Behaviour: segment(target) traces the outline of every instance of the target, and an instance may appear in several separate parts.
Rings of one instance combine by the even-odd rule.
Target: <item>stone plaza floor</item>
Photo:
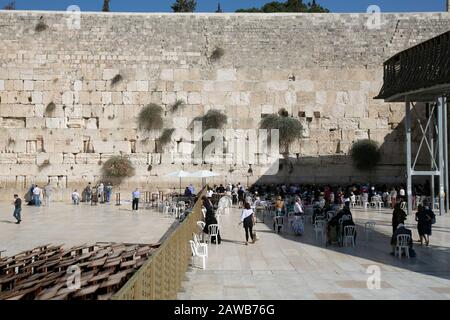
[[[245,247],[245,234],[242,226],[238,226],[240,211],[234,208],[230,214],[222,217],[221,222],[222,245],[209,245],[209,254],[205,271],[196,267],[190,268],[178,299],[249,299],[253,300],[304,299],[450,299],[450,216],[437,216],[437,222],[434,226],[429,248],[414,241],[417,257],[409,259],[390,256],[391,210],[373,210],[351,209],[357,226],[357,238],[355,247],[326,246],[323,240],[316,240],[311,223],[307,222],[305,228],[305,234],[301,236],[293,236],[290,232],[274,233],[268,218],[265,223],[257,223],[256,230],[260,240]],[[368,267],[373,265],[378,266],[380,271],[381,289],[367,289]],[[366,239],[364,223],[369,220],[376,221],[375,231]],[[413,240],[419,240],[414,216],[408,216],[407,226],[413,230]]]
[[[131,211],[131,205],[116,206],[112,204],[101,204],[94,206],[83,204],[76,206],[69,204],[53,203],[48,207],[23,206],[22,215],[22,223],[17,225],[13,216],[13,206],[6,203],[0,203],[0,250],[6,250],[1,256],[11,256],[24,250],[31,249],[39,245],[50,244],[56,245],[63,244],[65,248],[83,244],[92,244],[98,242],[117,242],[150,244],[157,243],[173,223],[175,219],[165,216],[161,213],[154,210],[147,210],[139,209],[138,213]]]

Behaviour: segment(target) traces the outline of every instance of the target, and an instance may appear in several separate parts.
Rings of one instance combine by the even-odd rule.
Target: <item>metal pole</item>
[[[406,116],[405,120],[406,140],[406,155],[407,177],[407,213],[408,215],[412,214],[412,186],[411,163],[411,110],[410,106],[411,104],[408,98],[406,99],[405,106]]]
[[[434,156],[434,129],[435,131],[434,122],[434,113],[435,112],[431,113],[432,108],[428,105],[429,111],[430,122],[429,129],[429,136],[430,142],[431,156],[430,154],[431,160],[430,159],[431,167],[431,171],[437,170],[437,168],[434,168],[434,160],[433,162]],[[435,184],[434,175],[431,175],[430,188],[431,208],[435,210],[435,190],[434,188]]]
[[[438,145],[439,167],[439,212],[441,216],[444,211],[444,176],[445,178],[444,171],[444,143],[443,120],[443,97],[439,97],[437,102],[438,124]]]
[[[447,116],[447,97],[443,97],[443,104],[444,116],[443,120],[444,132],[444,152],[445,180],[445,200],[446,204],[445,209],[445,213],[448,213],[449,207],[449,199],[448,195],[449,191],[448,168],[448,137]]]

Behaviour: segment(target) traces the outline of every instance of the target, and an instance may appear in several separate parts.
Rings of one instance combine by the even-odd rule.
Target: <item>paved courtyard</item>
[[[238,226],[239,212],[236,208],[231,213],[221,219],[223,241],[221,245],[210,245],[206,269],[191,268],[178,299],[250,299],[254,300],[287,299],[450,299],[450,218],[438,216],[428,248],[415,242],[416,258],[400,260],[390,255],[391,217],[391,210],[352,210],[357,226],[357,245],[353,248],[342,248],[335,246],[326,247],[320,239],[316,241],[311,224],[307,222],[304,236],[295,237],[286,232],[279,235],[274,233],[268,223],[258,223],[256,229],[260,239],[256,244],[244,245],[244,231],[242,226]],[[372,265],[378,266],[381,273],[381,289],[367,289],[368,276],[367,268]],[[363,226],[368,219],[376,221],[375,231],[366,241]],[[413,229],[413,239],[417,240],[418,236],[414,217],[410,216],[407,222],[408,227]]]
[[[60,203],[54,203],[49,207],[42,207],[24,206],[22,212],[22,224],[16,225],[12,215],[13,211],[13,206],[3,202],[0,206],[0,250],[6,250],[1,256],[9,256],[37,246],[50,243],[55,245],[63,244],[67,247],[98,242],[152,243],[157,243],[175,220],[153,210],[140,210],[136,213],[131,212],[131,205],[116,206],[112,204],[101,204],[94,206],[83,204],[76,206]]]

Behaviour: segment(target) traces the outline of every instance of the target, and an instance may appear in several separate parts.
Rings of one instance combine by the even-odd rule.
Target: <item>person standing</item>
[[[36,207],[40,207],[40,202],[41,190],[38,186],[37,184],[33,190],[33,195],[34,203]]]
[[[394,234],[399,224],[403,224],[407,217],[407,216],[404,210],[402,209],[401,208],[401,203],[396,203],[392,216],[392,224],[393,232]]]
[[[254,238],[253,231],[253,226],[255,223],[255,217],[254,212],[249,203],[245,201],[243,211],[242,209],[239,225],[243,223],[243,228],[244,226],[246,239],[245,245],[248,245],[249,236],[249,232],[252,240],[252,243],[255,243],[256,239]]]
[[[75,189],[73,193],[72,194],[72,200],[74,205],[79,205],[80,197],[80,196],[76,189]]]
[[[214,208],[210,198],[208,198],[205,196],[202,197],[203,206],[206,210],[205,217],[205,226],[203,230],[205,234],[209,234],[209,225],[214,224],[218,224],[218,222],[214,212]],[[217,239],[217,243],[221,245],[221,237],[220,230],[219,228]],[[210,242],[215,243],[216,239],[214,237],[214,242],[212,241]]]
[[[110,183],[109,182],[105,188],[106,200],[107,204],[108,203],[110,202],[112,191],[112,184]]]
[[[394,188],[396,187],[392,187],[390,194],[391,200],[391,208],[395,208],[397,199],[397,190]]]
[[[418,211],[416,215],[415,219],[418,223],[417,227],[420,238],[420,244],[423,245],[423,240],[425,239],[426,246],[429,246],[429,237],[432,233],[432,225],[434,220],[435,222],[435,215],[432,210],[429,209],[425,200],[422,205],[424,206],[420,205],[418,207]]]
[[[104,184],[101,182],[98,186],[97,190],[98,194],[98,198],[100,203],[104,203]]]
[[[140,194],[140,193],[137,187],[136,189],[133,193],[132,191],[132,211],[135,210],[137,211],[138,209]]]
[[[17,194],[14,194],[14,201],[13,203],[15,208],[14,211],[13,215],[16,220],[17,220],[16,224],[20,224],[21,220],[21,219],[22,201]]]
[[[92,194],[92,190],[91,183],[89,182],[85,189],[86,199],[86,203],[90,203],[91,201]]]
[[[292,229],[296,235],[300,235],[304,233],[304,225],[302,216],[304,212],[302,206],[301,199],[300,197],[296,197],[296,201],[294,205],[294,219],[292,222]]]
[[[48,183],[44,188],[44,192],[45,206],[49,207],[48,206],[50,205],[52,193],[53,193],[53,189],[49,181]]]

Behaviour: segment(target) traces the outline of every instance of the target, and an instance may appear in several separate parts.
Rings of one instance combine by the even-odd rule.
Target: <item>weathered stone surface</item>
[[[9,165],[1,169],[0,175],[26,175],[28,179],[41,179],[46,181],[54,176],[67,177],[63,185],[73,186],[100,177],[100,162],[114,154],[126,153],[138,167],[136,177],[127,180],[126,184],[140,183],[149,177],[178,169],[173,163],[173,151],[188,155],[192,150],[189,134],[178,134],[188,127],[194,117],[201,116],[210,109],[222,110],[229,117],[225,128],[244,129],[257,127],[262,115],[275,113],[282,107],[303,123],[302,139],[293,143],[291,153],[314,160],[308,166],[313,166],[319,155],[328,158],[340,154],[332,163],[343,170],[322,170],[323,176],[333,173],[340,177],[352,171],[346,160],[350,144],[359,139],[370,138],[386,145],[384,163],[402,163],[403,131],[404,105],[372,100],[382,86],[382,62],[397,52],[450,29],[450,13],[382,14],[384,22],[380,29],[367,31],[366,15],[352,14],[223,15],[121,14],[114,15],[114,29],[110,23],[111,15],[85,13],[80,30],[69,30],[61,22],[65,13],[19,12],[0,12],[2,24],[0,59],[0,128],[2,137],[14,137],[17,143],[9,145],[0,140],[0,163]],[[161,152],[155,143],[162,131],[145,133],[137,128],[136,117],[142,107],[149,103],[161,104],[165,111],[163,126],[177,129],[178,137]],[[50,160],[53,168],[38,172],[36,154],[26,154],[28,141],[33,141],[42,138],[44,150],[39,156]],[[42,16],[49,28],[38,35],[23,26],[35,24]],[[224,54],[219,61],[213,62],[206,58],[217,45],[223,46]],[[214,164],[214,170],[227,175],[231,163]],[[168,107],[179,98],[186,103],[172,114]],[[243,166],[229,177],[238,179],[247,172],[249,166]],[[301,172],[294,171],[295,177],[311,177],[308,167]],[[254,174],[265,171],[259,161],[255,159]],[[113,86],[111,80],[119,73],[123,80]],[[47,115],[46,108],[52,101],[56,109]],[[191,170],[210,169],[201,162]],[[90,142],[93,153],[87,153],[85,141]],[[299,36],[298,30],[307,30],[308,37]],[[153,164],[152,173],[147,172],[147,163]],[[145,43],[133,41],[129,39],[142,39]]]

